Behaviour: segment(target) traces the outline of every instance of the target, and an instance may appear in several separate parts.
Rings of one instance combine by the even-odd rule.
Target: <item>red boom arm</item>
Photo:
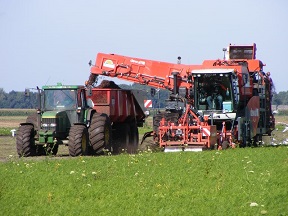
[[[164,62],[135,58],[113,54],[98,53],[97,56],[95,65],[91,69],[91,73],[97,75],[103,75],[112,77],[116,77],[120,79],[126,80],[137,83],[148,85],[153,87],[167,89],[172,90],[174,86],[173,80],[173,76],[174,72],[177,72],[177,88],[182,87],[191,88],[191,77],[189,77],[189,71],[191,71],[191,65],[175,64]]]

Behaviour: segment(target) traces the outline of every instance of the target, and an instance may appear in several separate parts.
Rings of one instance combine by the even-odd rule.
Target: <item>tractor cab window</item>
[[[44,108],[47,110],[53,110],[58,109],[63,110],[68,110],[75,109],[77,104],[76,101],[76,99],[77,91],[73,89],[51,89],[43,91],[45,96],[44,103]]]
[[[232,110],[232,101],[231,85],[230,76],[227,74],[201,74],[194,76],[195,94],[195,107],[199,110],[224,110],[228,112]]]

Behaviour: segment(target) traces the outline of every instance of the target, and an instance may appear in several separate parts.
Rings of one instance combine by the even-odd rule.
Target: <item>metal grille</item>
[[[51,130],[51,126],[50,128],[51,123],[55,123],[56,125],[56,118],[43,118],[42,121],[43,129],[46,130]],[[55,130],[55,127],[52,128]],[[45,126],[46,125],[48,126]]]

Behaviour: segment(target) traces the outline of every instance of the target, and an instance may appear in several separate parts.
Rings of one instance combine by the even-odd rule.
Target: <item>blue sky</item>
[[[60,82],[64,84],[83,84],[88,78],[90,71],[88,64],[90,58],[94,63],[97,52],[112,53],[148,59],[170,62],[176,62],[178,56],[182,56],[182,64],[201,64],[204,59],[217,59],[223,57],[222,48],[230,44],[257,44],[257,58],[261,60],[266,64],[265,71],[270,71],[277,91],[288,91],[286,68],[288,45],[287,41],[288,37],[288,1],[282,0],[243,0],[239,1],[227,0],[204,0],[200,1],[178,0],[147,0],[143,1],[133,0],[77,0],[51,0],[47,1],[35,0],[0,0],[0,69],[1,73],[0,88],[7,92],[12,90],[21,91],[28,87],[32,88],[38,86]]]

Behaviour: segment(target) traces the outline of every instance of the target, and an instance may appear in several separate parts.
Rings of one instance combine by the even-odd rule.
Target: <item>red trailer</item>
[[[123,151],[127,151],[129,153],[134,153],[138,150],[139,139],[138,126],[143,126],[145,119],[145,115],[138,101],[134,95],[131,90],[118,89],[104,88],[91,88],[87,95],[87,99],[89,102],[91,107],[99,113],[105,113],[109,118],[111,123],[112,133],[112,148],[114,153],[118,153]]]

